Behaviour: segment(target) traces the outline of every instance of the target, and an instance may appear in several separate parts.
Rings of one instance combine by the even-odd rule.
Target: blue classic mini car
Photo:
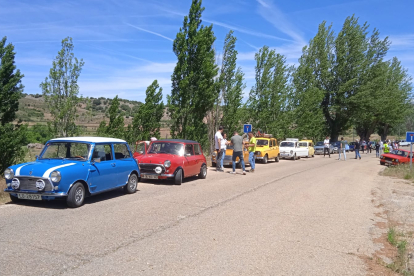
[[[82,205],[86,196],[94,195],[103,192],[122,187],[126,193],[135,193],[140,175],[138,166],[132,155],[128,145],[124,140],[110,138],[90,137],[55,138],[47,142],[39,157],[33,162],[25,163],[12,166],[4,171],[7,187],[4,191],[10,193],[10,197],[13,202],[17,202],[21,200],[51,200],[65,197],[68,207],[78,207]]]

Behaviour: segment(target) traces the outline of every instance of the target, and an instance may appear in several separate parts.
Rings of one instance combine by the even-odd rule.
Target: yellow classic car
[[[269,161],[267,160],[274,159],[278,163],[280,158],[279,153],[279,147],[277,143],[277,139],[274,138],[270,135],[265,135],[268,137],[258,137],[256,138],[257,142],[256,144],[255,159],[260,161],[265,164]]]
[[[223,166],[232,166],[233,146],[231,145],[227,145],[227,146],[223,162]],[[251,164],[249,162],[249,153],[247,149],[248,148],[244,148],[244,152],[243,153],[245,165]],[[216,165],[216,152],[213,152],[211,159],[212,163],[212,166],[215,167]],[[241,163],[238,157],[236,159],[236,167],[239,168],[241,167]]]
[[[301,140],[303,141],[299,141],[299,144],[298,142],[300,148],[306,148],[307,150],[307,156],[305,157],[313,157],[315,156],[315,152],[314,145],[312,140]]]

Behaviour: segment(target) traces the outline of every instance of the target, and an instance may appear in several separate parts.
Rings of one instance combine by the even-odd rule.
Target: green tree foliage
[[[259,129],[266,133],[270,133],[279,138],[284,138],[290,134],[292,126],[291,115],[291,98],[292,88],[290,79],[293,68],[286,65],[286,58],[265,46],[255,55],[256,65],[255,69],[256,71],[256,83],[250,92],[248,102],[247,101],[250,122],[252,122],[255,129]]]
[[[124,139],[125,134],[124,123],[124,119],[122,114],[120,114],[120,103],[117,95],[113,100],[112,99],[111,105],[108,111],[109,119],[109,121],[108,126],[105,121],[101,121],[101,122],[97,130],[97,135],[107,137]]]
[[[16,70],[14,46],[10,43],[6,45],[7,38],[5,36],[0,42],[0,154],[0,174],[3,174],[4,170],[11,165],[16,163],[22,159],[24,152],[21,147],[26,143],[26,126],[17,125],[15,126],[11,123],[16,117],[16,112],[18,109],[19,104],[18,100],[22,97],[23,87],[20,80],[24,77],[17,68]]]
[[[221,121],[221,124],[229,134],[229,138],[235,130],[240,131],[242,116],[242,109],[243,91],[246,86],[244,83],[244,74],[240,67],[236,69],[237,53],[235,46],[237,38],[233,36],[233,31],[230,31],[226,36],[224,45],[222,66],[219,80],[221,88],[221,94],[223,101],[223,113]]]
[[[193,0],[188,16],[185,16],[183,24],[173,43],[173,50],[178,60],[172,76],[172,88],[171,95],[167,96],[168,100],[168,113],[171,118],[171,136],[175,138],[180,138],[198,140],[206,149],[208,144],[207,135],[207,128],[204,119],[208,111],[212,109],[219,90],[218,84],[214,79],[218,73],[218,69],[215,63],[215,52],[213,46],[215,39],[212,29],[212,25],[206,27],[202,25],[201,15],[204,9],[201,5],[202,0]]]
[[[72,42],[72,38],[69,37],[62,40],[62,48],[53,62],[53,66],[50,70],[49,75],[40,85],[43,95],[51,113],[53,120],[50,126],[53,134],[62,137],[70,137],[79,133],[79,129],[75,124],[75,120],[77,111],[76,108],[81,100],[78,96],[79,92],[79,87],[77,83],[84,63],[82,59],[78,60],[73,53],[74,46]]]
[[[30,127],[28,127],[27,132],[27,136],[26,138],[27,142],[32,143],[39,143],[44,144],[49,140],[53,138],[52,133],[50,133],[49,128],[47,125],[43,125],[38,123]]]
[[[160,138],[161,120],[164,114],[164,104],[162,101],[163,96],[162,89],[158,83],[155,79],[152,84],[147,88],[146,93],[145,103],[141,105],[135,114],[133,119],[132,128],[132,137],[127,140],[130,142],[134,142],[140,140],[148,140],[152,137]]]
[[[297,99],[301,100],[298,104],[298,108],[305,107],[308,99],[314,100],[319,99],[325,122],[326,132],[330,134],[331,140],[336,141],[340,133],[344,132],[351,126],[352,120],[358,107],[351,104],[352,98],[359,92],[363,80],[362,76],[367,68],[368,43],[367,32],[368,25],[366,23],[361,26],[356,17],[353,16],[346,19],[340,32],[336,37],[332,30],[332,26],[326,27],[326,21],[319,25],[318,34],[310,41],[309,46],[304,48],[296,76],[299,80],[295,81],[295,83],[308,86],[306,90],[300,90],[301,86],[296,87]],[[314,93],[317,95],[308,97],[300,94],[305,93]],[[318,118],[317,123],[321,122]]]

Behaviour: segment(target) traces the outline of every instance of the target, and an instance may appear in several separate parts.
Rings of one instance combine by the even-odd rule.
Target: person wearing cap
[[[156,141],[157,141],[157,138],[155,137],[151,137],[150,140],[151,142]]]

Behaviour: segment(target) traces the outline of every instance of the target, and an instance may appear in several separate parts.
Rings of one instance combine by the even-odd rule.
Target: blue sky
[[[172,42],[182,24],[184,15],[188,13],[192,0],[125,0],[121,1],[111,0],[56,1],[36,0],[0,0],[0,37],[7,36],[9,41],[15,45],[17,65],[24,75],[25,93],[35,94],[41,92],[39,85],[47,75],[54,59],[61,46],[61,40],[68,36],[72,37],[75,47],[75,56],[84,59],[85,65],[79,80],[80,92],[83,96],[113,98],[116,94],[125,99],[144,101],[146,88],[156,78],[163,88],[165,94],[171,91],[170,77],[177,59],[172,51]],[[289,63],[296,65],[302,48],[316,33],[319,24],[324,20],[333,24],[334,30],[338,32],[346,17],[354,14],[360,18],[361,23],[367,21],[371,26],[379,29],[383,37],[389,36],[393,43],[389,52],[389,58],[397,56],[412,76],[414,71],[414,19],[412,15],[414,8],[414,1],[365,0],[355,1],[304,0],[290,1],[264,0],[204,0],[203,24],[212,24],[217,39],[215,45],[217,56],[221,54],[226,33],[232,29],[237,37],[238,63],[242,68],[246,76],[246,96],[254,83],[254,54],[261,46],[266,45],[285,55]]]

